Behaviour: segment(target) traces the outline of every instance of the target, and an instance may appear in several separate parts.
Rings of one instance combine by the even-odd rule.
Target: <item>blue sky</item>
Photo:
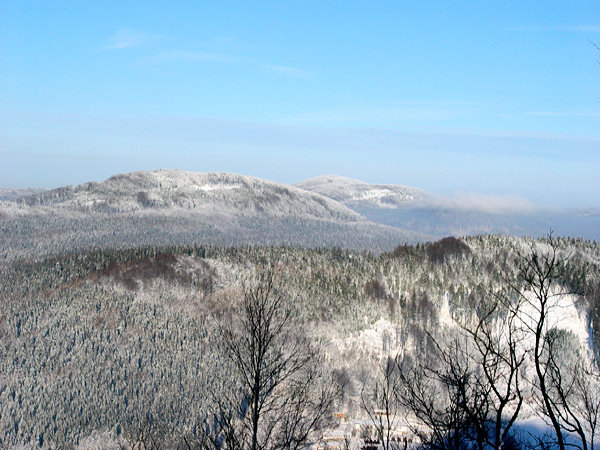
[[[600,1],[571,2],[509,1],[497,2],[280,2],[43,2],[11,1],[0,4],[0,187],[51,187],[107,178],[115,173],[169,167],[197,171],[230,171],[291,183],[320,174],[335,173],[368,181],[411,185],[445,195],[469,192],[523,197],[537,204],[552,206],[600,206],[600,52],[590,42],[600,43]]]

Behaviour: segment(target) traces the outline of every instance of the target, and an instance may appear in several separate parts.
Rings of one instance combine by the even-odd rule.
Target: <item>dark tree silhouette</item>
[[[415,426],[414,432],[431,448],[446,449],[476,448],[481,449],[493,448],[497,449],[504,448],[512,440],[510,432],[523,404],[523,396],[520,384],[521,369],[525,359],[525,353],[520,344],[522,334],[518,328],[517,314],[513,311],[499,311],[500,303],[495,301],[486,307],[482,305],[482,309],[476,319],[463,323],[459,331],[447,344],[443,345],[429,333],[428,338],[434,350],[431,358],[400,364],[401,387],[398,398],[402,405],[425,425],[424,429]]]
[[[398,397],[399,382],[398,369],[395,358],[386,358],[379,367],[373,378],[364,384],[361,394],[361,407],[366,413],[373,424],[378,438],[384,450],[395,450],[401,447],[400,443],[392,440],[393,431],[400,423],[400,403]]]
[[[332,416],[333,392],[332,384],[326,381],[318,364],[319,356],[316,348],[295,327],[296,312],[276,285],[276,268],[268,267],[260,271],[252,285],[246,287],[238,318],[221,325],[224,351],[234,367],[239,384],[239,395],[228,403],[220,402],[216,419],[218,430],[213,435],[212,443],[231,449],[293,449],[305,447],[315,437],[313,433],[323,427]]]
[[[597,390],[597,368],[586,363],[578,342],[570,346],[568,355],[561,355],[566,333],[562,330],[555,327],[550,318],[552,311],[557,311],[559,299],[565,295],[579,296],[579,292],[570,289],[566,272],[568,257],[560,254],[557,240],[550,234],[542,244],[542,249],[532,248],[529,254],[518,254],[518,270],[520,285],[512,285],[518,298],[513,307],[522,311],[524,329],[533,339],[533,347],[530,351],[535,370],[534,387],[535,397],[545,418],[554,430],[556,443],[561,450],[572,447],[587,450],[596,433],[600,406]],[[579,436],[580,442],[576,444],[566,441],[565,437],[567,432]]]

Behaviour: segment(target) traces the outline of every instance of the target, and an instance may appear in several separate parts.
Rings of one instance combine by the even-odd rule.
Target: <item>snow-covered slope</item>
[[[424,191],[416,188],[397,185],[377,184],[372,184],[349,178],[335,175],[325,175],[313,178],[297,183],[296,186],[309,191],[318,193],[338,201],[347,205],[367,207],[373,207],[390,209],[394,209],[420,201],[428,197],[428,194]]]
[[[98,212],[133,212],[151,210],[193,211],[207,213],[228,213],[245,216],[259,214],[279,217],[292,215],[300,217],[347,222],[366,222],[362,216],[341,204],[316,193],[310,193],[294,187],[252,177],[225,173],[198,173],[175,170],[159,170],[147,172],[135,172],[116,175],[101,183],[90,182],[76,186],[69,186],[20,198],[19,203],[32,207]]]

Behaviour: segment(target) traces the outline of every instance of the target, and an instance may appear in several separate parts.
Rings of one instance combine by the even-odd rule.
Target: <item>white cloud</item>
[[[302,78],[313,78],[317,73],[290,66],[263,62],[256,58],[235,55],[229,52],[218,51],[211,51],[210,48],[220,48],[235,41],[234,37],[220,36],[197,46],[208,48],[210,50],[186,50],[179,48],[172,48],[142,57],[139,62],[147,64],[199,63],[216,63],[245,64],[271,72],[291,77]],[[119,50],[136,48],[150,45],[165,39],[161,36],[138,31],[125,27],[121,27],[108,39],[108,43],[105,47],[106,50]]]
[[[530,116],[563,117],[600,117],[600,111],[534,111],[525,113]]]
[[[199,51],[175,50],[170,50],[149,56],[142,61],[155,64],[168,63],[203,63],[208,62],[231,63],[242,63],[249,62],[249,59],[222,53]]]
[[[140,62],[151,64],[195,63],[213,63],[236,64],[245,64],[256,67],[259,67],[265,70],[290,77],[303,78],[310,78],[315,76],[315,73],[297,68],[296,67],[264,63],[252,58],[220,52],[202,51],[195,51],[176,49],[171,49],[142,58]]]
[[[111,50],[117,50],[130,48],[134,48],[149,44],[160,39],[158,36],[133,30],[126,27],[122,27],[114,33],[110,38],[106,49]]]
[[[264,69],[284,75],[296,77],[308,78],[317,75],[313,72],[309,71],[290,66],[280,65],[275,64],[261,63],[260,66]]]
[[[587,25],[561,25],[539,26],[534,25],[524,26],[511,27],[506,30],[510,31],[537,32],[567,32],[590,33],[600,33],[600,26],[596,25]]]
[[[405,102],[393,107],[338,108],[311,112],[290,118],[285,122],[301,125],[318,125],[353,126],[357,125],[366,126],[395,126],[400,123],[429,122],[442,122],[471,116],[481,109],[480,105],[467,102]]]
[[[426,206],[431,206],[451,209],[468,210],[476,211],[491,214],[528,214],[533,212],[537,209],[533,203],[526,199],[518,196],[510,195],[486,195],[467,192],[460,192],[450,197],[433,197],[426,202]]]

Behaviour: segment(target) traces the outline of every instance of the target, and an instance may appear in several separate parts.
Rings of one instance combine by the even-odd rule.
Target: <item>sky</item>
[[[0,1],[0,187],[52,187],[101,180],[122,172],[168,168],[205,172],[222,170],[289,183],[324,174],[338,174],[371,182],[410,185],[441,195],[478,195],[524,199],[544,207],[600,207],[600,49],[600,1],[436,1],[394,2],[260,1],[28,2]]]

